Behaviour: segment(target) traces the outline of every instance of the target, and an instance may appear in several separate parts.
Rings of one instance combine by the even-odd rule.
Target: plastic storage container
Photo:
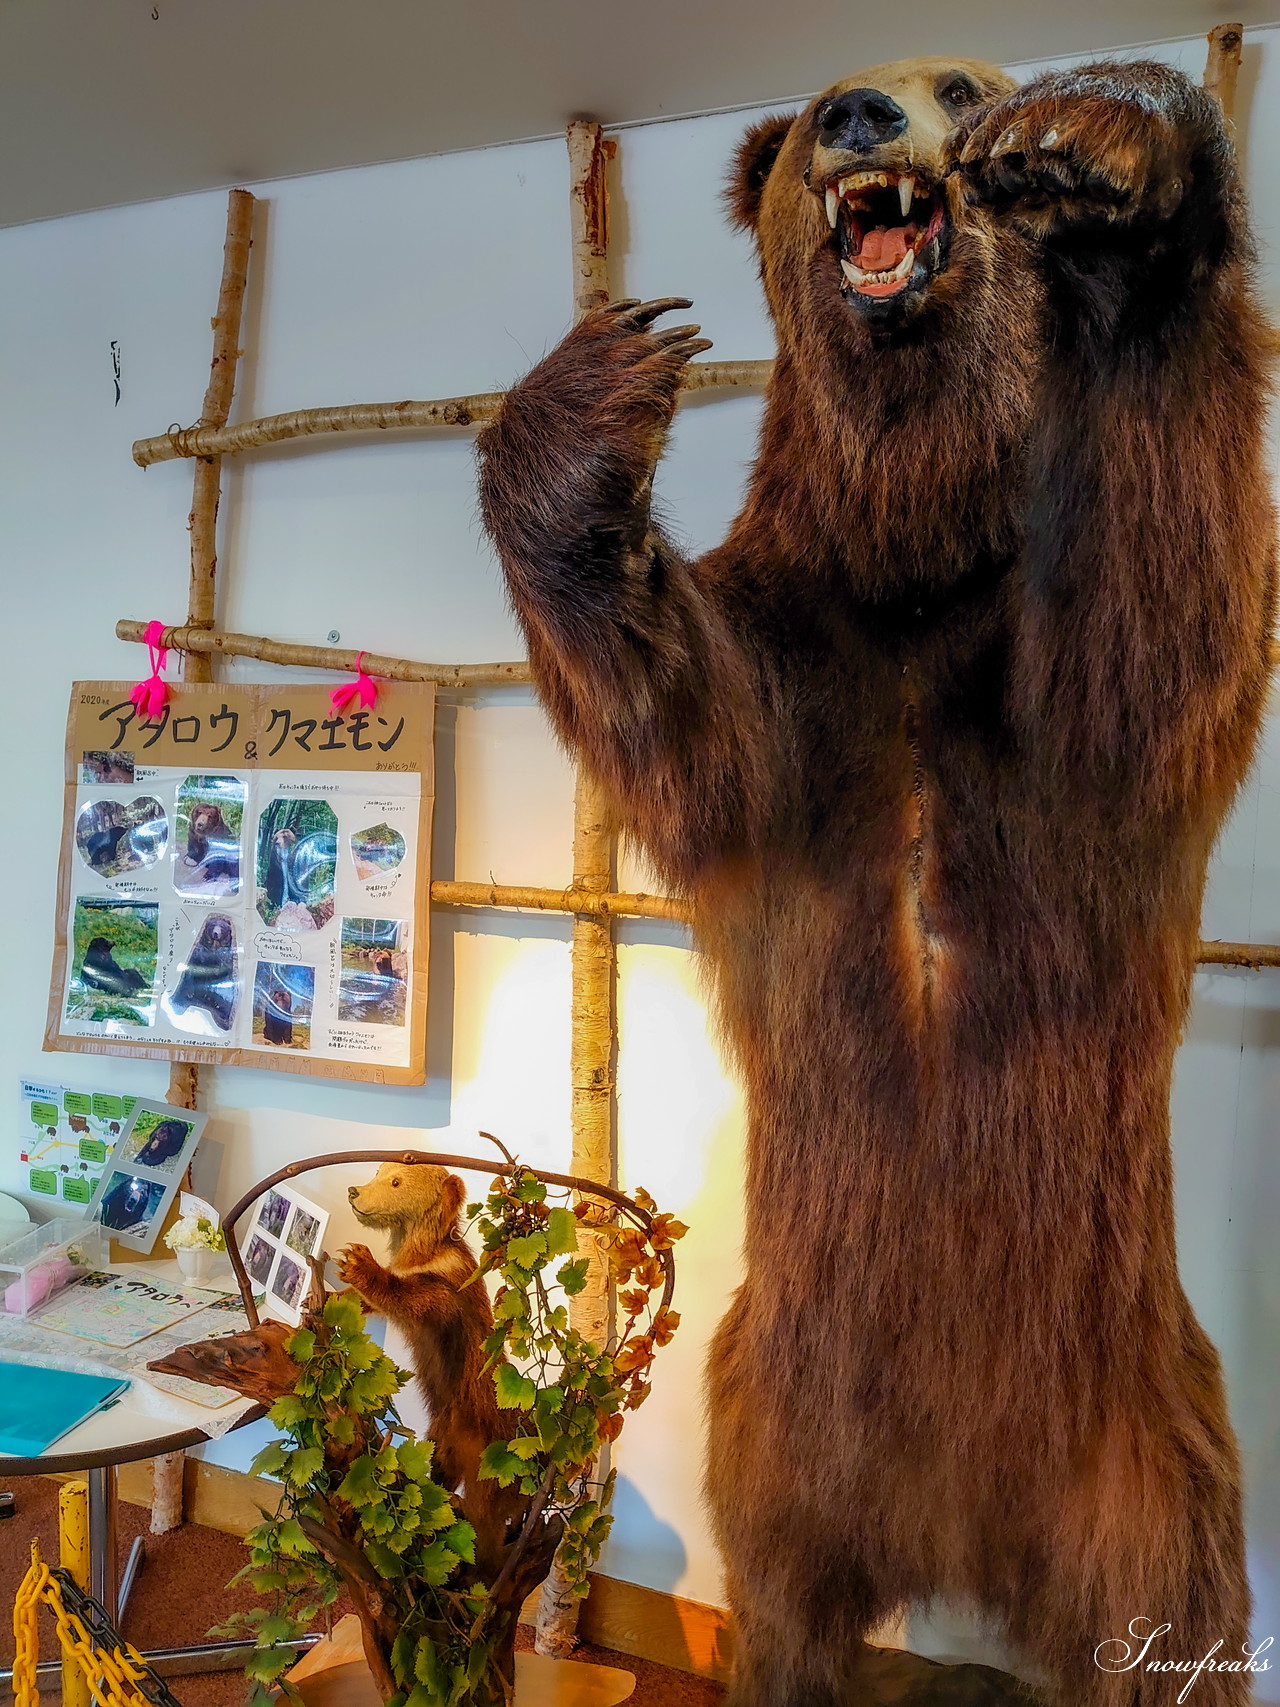
[[[64,1217],[23,1229],[20,1235],[7,1244],[0,1244],[0,1295],[5,1313],[25,1318],[43,1302],[88,1271],[105,1266],[108,1252],[99,1223]]]

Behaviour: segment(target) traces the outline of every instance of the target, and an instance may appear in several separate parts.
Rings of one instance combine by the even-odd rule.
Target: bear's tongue
[[[887,271],[897,266],[906,254],[908,246],[908,232],[906,226],[890,227],[880,227],[867,231],[862,237],[860,249],[854,258],[857,265],[865,271]]]

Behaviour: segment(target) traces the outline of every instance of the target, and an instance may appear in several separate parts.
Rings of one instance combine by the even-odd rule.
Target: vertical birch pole
[[[245,190],[233,189],[229,194],[222,271],[215,314],[212,320],[213,342],[210,377],[198,425],[223,427],[228,419],[237,377],[243,304],[247,283],[255,198]],[[214,627],[217,564],[216,529],[221,492],[221,457],[194,458],[193,495],[188,525],[190,534],[190,568],[187,625],[208,630]],[[152,1533],[161,1533],[183,1521],[182,1496],[185,1454],[178,1452],[153,1461]],[[166,1098],[173,1107],[196,1108],[200,1074],[194,1063],[172,1062]],[[190,651],[183,655],[183,681],[212,681],[212,656]]]
[[[616,954],[611,921],[586,914],[574,914],[572,939],[571,1062],[572,1173],[608,1184],[614,1183],[614,1063],[616,1044]],[[576,120],[567,127],[575,320],[608,301],[606,168],[611,148],[594,121]],[[574,808],[573,888],[601,894],[611,889],[613,879],[614,837],[603,791],[581,770],[577,777]],[[568,1592],[557,1557],[541,1589],[535,1642],[539,1653],[565,1657],[575,1648],[580,1601]],[[610,1330],[611,1298],[607,1264],[593,1245],[587,1287],[570,1301],[571,1324],[587,1339],[603,1345]]]
[[[1226,23],[1215,27],[1207,36],[1209,48],[1203,82],[1203,87],[1217,98],[1228,121],[1233,120],[1236,88],[1242,53],[1243,25],[1238,23]]]

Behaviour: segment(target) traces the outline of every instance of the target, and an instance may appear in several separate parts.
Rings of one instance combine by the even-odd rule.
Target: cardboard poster
[[[179,684],[155,719],[137,712],[122,683],[77,683],[71,694],[55,959],[46,1043],[49,1048],[247,1065],[390,1083],[423,1083],[433,769],[434,688],[428,684],[381,684],[376,706],[334,709],[324,685]]]
[[[33,1194],[84,1210],[93,1197],[109,1155],[133,1111],[135,1098],[123,1094],[73,1091],[61,1085],[22,1081],[19,1156],[26,1173],[26,1188]]]

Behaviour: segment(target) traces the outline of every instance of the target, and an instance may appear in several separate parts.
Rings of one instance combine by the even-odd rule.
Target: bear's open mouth
[[[928,187],[917,175],[881,170],[862,170],[842,175],[828,183],[825,194],[827,218],[836,235],[844,293],[866,298],[889,298],[907,291],[918,271],[926,278],[940,266],[946,217],[945,198],[941,186]]]

